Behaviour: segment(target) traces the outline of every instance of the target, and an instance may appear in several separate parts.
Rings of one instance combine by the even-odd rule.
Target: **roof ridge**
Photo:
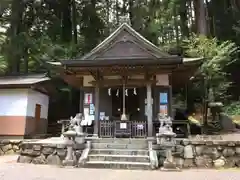
[[[129,25],[126,23],[122,23],[118,28],[105,39],[94,48],[88,53],[79,59],[83,60],[86,59],[101,49],[107,43],[112,40],[124,29],[128,31],[131,35],[140,41],[142,41],[146,44],[145,45],[151,46],[149,47],[153,49],[152,50],[158,53],[163,56],[171,56],[171,55],[167,53],[162,51],[161,49],[144,37]]]
[[[161,51],[161,49],[153,43],[146,38],[133,28],[126,23],[123,24],[126,26],[137,35],[139,36],[137,37],[140,37],[143,41],[148,42],[146,43],[154,48],[157,48],[155,49],[159,51],[157,52]],[[160,52],[168,56],[172,56],[171,55],[165,52]]]

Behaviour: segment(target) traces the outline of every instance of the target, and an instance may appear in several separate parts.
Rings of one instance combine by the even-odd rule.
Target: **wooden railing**
[[[147,137],[147,122],[145,121],[133,121],[132,124],[132,136],[135,137],[143,138]]]
[[[143,138],[147,137],[147,122],[145,121],[108,121],[102,120],[100,121],[99,122],[99,136],[103,138],[106,137],[118,137],[122,136],[136,138]],[[121,124],[123,124],[126,126],[125,128],[121,127]]]
[[[100,137],[106,137],[104,138],[109,137],[114,137],[114,122],[112,121],[100,121],[99,124],[99,133]]]
[[[126,134],[129,134],[129,137],[136,138],[143,138],[147,137],[147,121],[126,121],[129,122],[129,128],[128,126],[126,131],[121,131]],[[99,136],[103,138],[111,138],[116,137],[117,133],[116,129],[119,129],[120,124],[117,125],[117,122],[125,122],[123,121],[118,121],[100,120],[99,123]],[[176,134],[177,132],[177,137],[187,137],[191,134],[190,131],[190,126],[187,120],[174,120],[173,123],[173,130]],[[58,136],[64,131],[66,131],[68,126],[69,120],[61,120],[56,123],[48,124],[48,134],[50,134],[53,136]],[[153,121],[153,135],[155,135],[158,131],[160,125],[159,121]],[[93,132],[94,125],[93,123],[91,127],[84,128],[84,132],[85,132],[90,135],[94,133]],[[180,127],[180,131],[179,132],[178,127]]]

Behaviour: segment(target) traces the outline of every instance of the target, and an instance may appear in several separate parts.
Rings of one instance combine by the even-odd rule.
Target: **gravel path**
[[[166,180],[225,180],[240,180],[240,170],[185,170],[182,172],[171,172],[149,171],[140,171],[120,170],[98,169],[90,169],[68,168],[63,168],[52,166],[44,165],[22,164],[15,163],[14,160],[16,160],[17,156],[7,156],[3,157],[0,157],[0,180],[77,180],[81,179],[86,180],[149,180],[157,180],[161,179]]]

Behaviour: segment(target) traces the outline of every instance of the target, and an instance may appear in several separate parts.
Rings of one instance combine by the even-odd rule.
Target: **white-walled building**
[[[17,137],[22,137],[31,136],[37,134],[45,134],[47,130],[48,119],[48,115],[49,97],[46,90],[42,84],[50,79],[45,75],[40,75],[17,76],[5,77],[0,78],[0,136]]]

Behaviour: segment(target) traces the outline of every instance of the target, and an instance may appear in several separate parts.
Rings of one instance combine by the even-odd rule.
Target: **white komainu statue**
[[[158,119],[160,123],[160,125],[159,130],[161,131],[165,130],[163,131],[171,131],[172,133],[172,122],[171,117],[163,115],[162,116],[159,112],[158,117]]]
[[[71,116],[70,121],[69,129],[75,130],[77,133],[82,133],[81,121],[83,120],[83,116],[82,113],[77,113],[75,117],[73,119]]]

